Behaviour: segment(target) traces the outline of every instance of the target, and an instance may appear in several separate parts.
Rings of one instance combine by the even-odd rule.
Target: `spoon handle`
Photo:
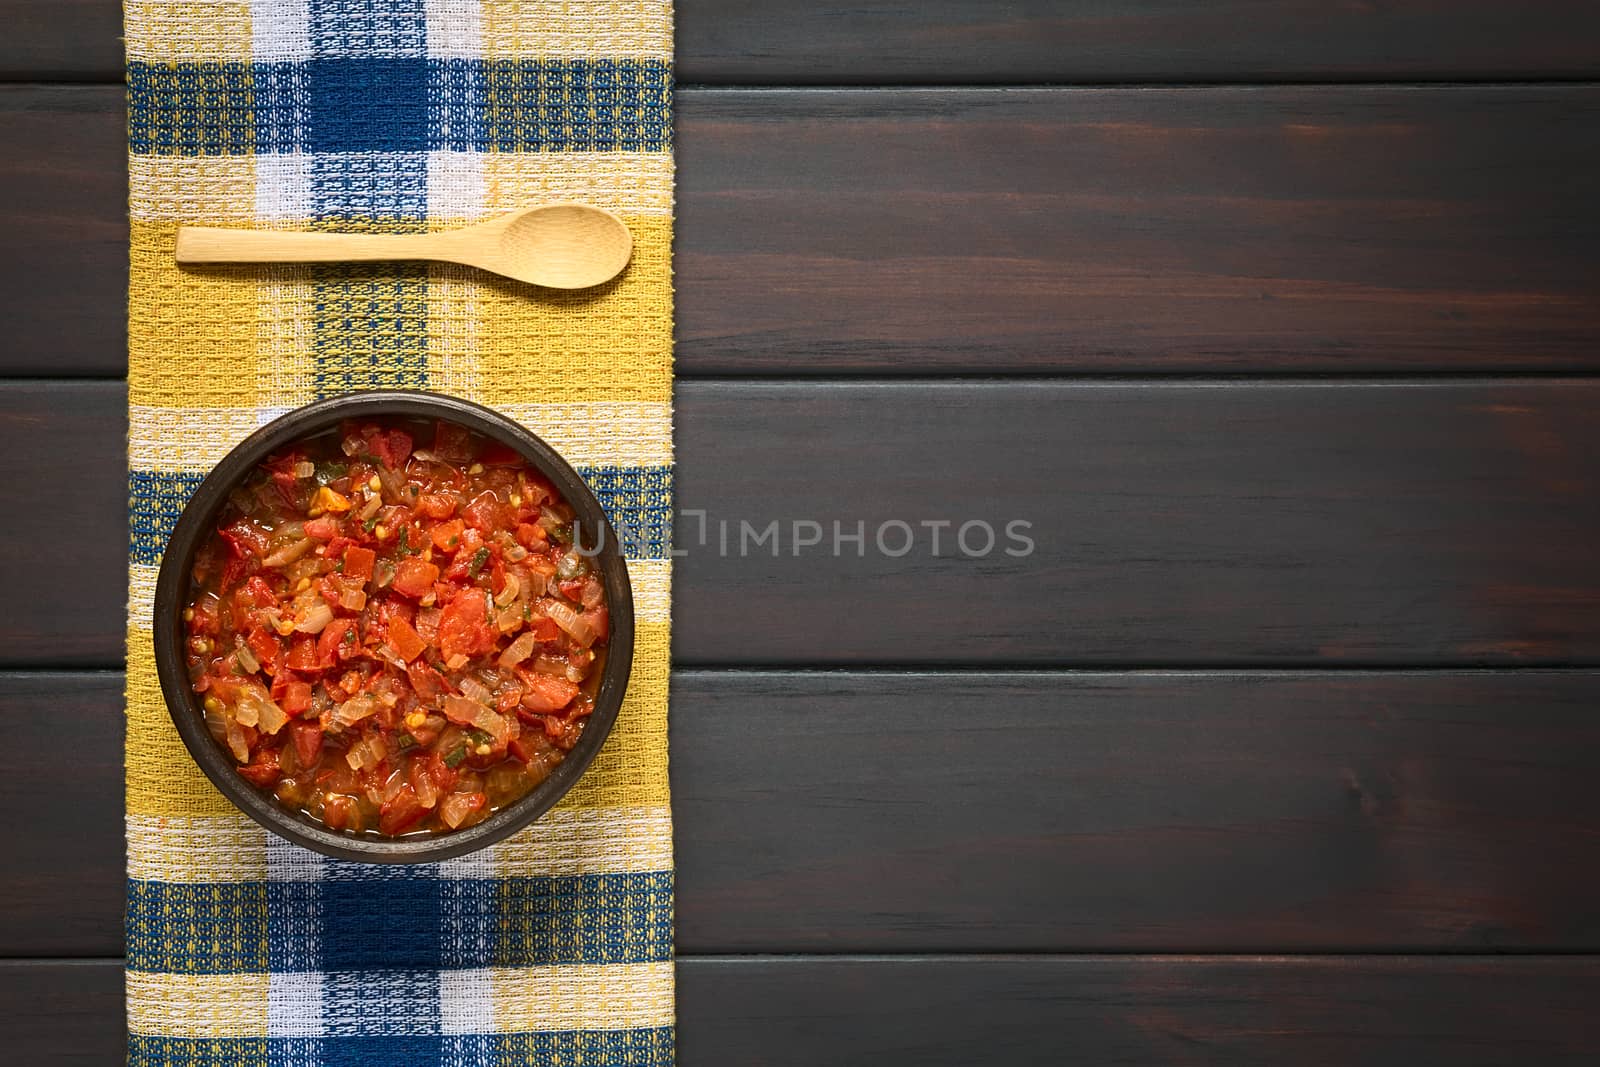
[[[442,250],[436,234],[370,234],[281,231],[183,226],[177,231],[176,258],[179,263],[322,262],[382,261],[434,258]]]

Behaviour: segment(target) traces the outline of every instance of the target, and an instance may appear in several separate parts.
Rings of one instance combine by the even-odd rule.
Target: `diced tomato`
[[[596,636],[596,642],[603,642],[609,639],[609,612],[606,605],[602,604],[581,613],[580,618],[589,624]]]
[[[325,794],[323,805],[323,822],[334,830],[343,830],[348,827],[355,805],[354,799],[345,794]]]
[[[566,729],[566,721],[558,715],[545,715],[541,721],[547,735],[553,740],[558,740],[563,737]]]
[[[387,634],[389,643],[404,661],[410,662],[418,657],[427,648],[426,644],[411,625],[404,618],[394,617],[389,620]]]
[[[518,676],[524,686],[521,703],[524,708],[533,713],[550,713],[562,710],[578,695],[579,686],[569,680],[528,670],[518,670]]]
[[[419,635],[425,642],[431,644],[437,641],[439,621],[442,611],[436,607],[425,609],[418,609],[414,617],[414,623]]]
[[[312,698],[312,686],[307,681],[291,680],[284,683],[281,696],[275,695],[275,698],[286,713],[298,716],[310,710]]]
[[[435,546],[443,551],[454,552],[461,547],[461,540],[465,525],[461,519],[455,519],[450,521],[441,523],[433,528],[431,536]]]
[[[414,620],[417,610],[416,605],[407,600],[386,597],[377,601],[379,621],[386,627],[392,619],[399,618],[410,624]]]
[[[319,665],[323,667],[332,667],[338,662],[351,658],[359,649],[356,620],[349,618],[336,618],[324,628],[318,640],[318,655]]]
[[[439,575],[439,567],[416,557],[407,557],[400,561],[392,586],[396,592],[415,598],[420,598],[426,595],[432,588]]]
[[[329,541],[338,536],[340,528],[339,520],[329,515],[305,521],[304,528],[305,535],[316,540]]]
[[[426,664],[415,662],[407,666],[407,675],[417,696],[424,701],[431,700],[449,691],[448,684],[439,672]]]
[[[529,523],[522,523],[517,526],[514,537],[522,546],[531,550],[542,549],[548,545],[548,541],[543,532],[542,527]]]
[[[375,433],[368,443],[373,455],[391,470],[398,470],[402,467],[412,451],[413,443],[411,436],[403,431],[391,430],[385,433]]]
[[[486,466],[494,467],[503,466],[521,466],[525,461],[521,454],[504,443],[497,441],[490,441],[484,447],[479,457],[479,461]]]
[[[219,534],[228,544],[236,557],[243,559],[249,556],[260,557],[266,555],[270,542],[268,533],[247,520],[242,519],[220,530]]]
[[[214,598],[204,597],[194,604],[190,610],[192,612],[187,621],[187,629],[190,635],[216,635],[220,623],[216,609],[217,602]]]
[[[402,786],[394,796],[383,802],[380,808],[379,830],[383,833],[393,835],[402,833],[411,828],[430,811],[422,805],[412,785],[408,783]]]
[[[507,524],[506,507],[493,492],[484,492],[473,499],[462,511],[462,517],[468,525],[482,533],[489,533]]]
[[[294,722],[289,725],[291,737],[300,766],[304,768],[313,767],[319,760],[323,744],[324,732],[321,726],[314,722]]]
[[[443,520],[451,517],[456,511],[458,504],[457,498],[452,495],[444,494],[422,494],[418,500],[417,509],[421,514],[430,518]]]
[[[284,646],[275,633],[263,628],[255,628],[248,634],[247,643],[251,651],[269,676],[275,676],[280,672]]]
[[[472,447],[469,431],[463,426],[443,421],[437,421],[435,425],[435,435],[432,452],[446,463],[461,464],[467,463],[471,458]]]
[[[448,663],[457,655],[476,656],[484,655],[493,650],[500,633],[490,618],[490,601],[486,591],[478,588],[468,588],[458,592],[444,609],[440,622],[438,642],[441,654]]]
[[[357,542],[341,533],[335,535],[319,552],[324,558],[335,559],[340,559],[347,548]]]
[[[580,600],[583,592],[584,582],[583,578],[578,578],[558,583],[558,588],[562,596],[575,602]]]
[[[503,714],[510,714],[520,706],[522,695],[522,687],[513,683],[504,688],[496,695],[498,711]]]
[[[370,549],[352,545],[345,550],[343,558],[344,562],[343,575],[347,578],[358,578],[364,581],[371,579],[376,558],[376,553]]]
[[[239,772],[256,786],[267,787],[273,785],[282,774],[276,749],[264,749],[249,763],[239,767]]]
[[[278,606],[279,600],[272,588],[262,576],[256,575],[249,578],[243,585],[235,600],[236,604],[246,605],[250,608],[265,608]]]
[[[559,626],[552,620],[547,617],[542,616],[532,619],[529,626],[537,641],[544,643],[554,642],[560,639],[562,632]]]
[[[285,660],[285,666],[293,670],[311,672],[319,670],[322,665],[318,649],[318,639],[315,635],[301,634],[294,637],[288,655]]]
[[[424,765],[435,784],[440,791],[448,791],[453,789],[457,783],[459,776],[459,772],[445,763],[437,753],[431,752],[423,757],[419,757],[418,762]]]

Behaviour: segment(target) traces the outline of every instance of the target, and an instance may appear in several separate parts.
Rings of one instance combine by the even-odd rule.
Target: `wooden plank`
[[[125,375],[128,254],[126,132],[121,88],[0,89],[0,137],[11,149],[0,155],[0,199],[6,224],[0,227],[0,255],[12,265],[0,290],[0,317],[9,335],[0,362],[6,375]],[[49,10],[56,0],[47,5],[28,5],[32,11]]]
[[[1377,384],[1305,383],[681,383],[677,393],[679,522],[673,641],[679,664],[1233,665],[1600,664],[1600,492],[1600,381],[1550,380]],[[123,395],[121,383],[0,384],[0,453],[20,457],[23,476],[0,485],[5,513],[39,518],[11,528],[17,602],[30,607],[0,622],[0,665],[116,665],[123,646]]]
[[[672,743],[680,952],[1597,950],[1600,862],[1591,846],[1600,817],[1591,771],[1600,757],[1600,672],[885,674],[684,671],[673,678]],[[0,674],[0,806],[13,815],[11,886],[0,922],[0,955],[111,955],[122,951],[121,674]],[[64,810],[49,782],[61,751],[74,752],[76,803]]]
[[[1600,87],[1481,87],[967,91],[685,91],[679,95],[678,362],[682,374],[1386,372],[1592,370],[1599,366],[1600,210],[1582,177],[1600,170],[1600,141],[1589,135]],[[0,135],[14,150],[0,165],[0,187],[15,224],[0,229],[0,250],[28,268],[0,296],[13,336],[0,368],[6,373],[121,375],[125,369],[122,92],[105,88],[0,91]]]
[[[849,1067],[891,1064],[939,1067],[981,1063],[1052,1066],[1062,1064],[1327,1065],[1358,1063],[1378,1067],[1593,1063],[1600,1050],[1592,1015],[1600,987],[1600,965],[1592,958],[1496,959],[1209,959],[1133,958],[820,960],[684,960],[679,967],[679,1013],[682,1062],[801,1067],[820,1062]]]
[[[0,961],[0,1038],[10,1062],[97,1067],[126,1062],[122,959],[108,960],[78,960]]]
[[[1091,0],[1062,0],[1050,4],[964,0],[880,0],[867,4],[827,0],[809,4],[720,0],[677,0],[678,77],[686,83],[970,83],[1444,79],[1584,77],[1600,72],[1600,20],[1590,5],[1550,0],[1528,0],[1511,6],[1495,0],[1456,0],[1448,6],[1416,0],[1357,6],[1325,0],[1282,0],[1268,4],[1232,0],[1180,5],[1164,0],[1125,0],[1111,8]],[[117,0],[0,0],[0,22],[13,30],[0,48],[0,78],[19,80],[73,79],[120,80],[122,59]]]
[[[1600,1053],[1592,1012],[1600,987],[1600,966],[1593,957],[1493,958],[1183,958],[1161,957],[690,959],[678,960],[678,1041],[682,1063],[747,1067],[804,1067],[823,1062],[844,1067],[952,1067],[980,1062],[1055,1066],[1065,1058],[1098,1064],[1277,1065],[1403,1067],[1446,1063],[1459,1067],[1533,1061],[1543,1065],[1591,1064]],[[0,1038],[20,1063],[120,1063],[123,1043],[121,960],[0,964]]]
[[[0,387],[0,447],[12,460],[12,476],[0,480],[0,507],[11,517],[0,537],[7,546],[13,609],[0,614],[0,649],[0,664],[101,664],[121,662],[125,637],[128,552],[125,390],[121,383],[38,382]]]
[[[0,914],[0,956],[75,956],[120,955],[123,950],[123,915],[126,889],[123,820],[123,673],[0,672],[0,805],[17,815],[6,835],[13,854],[7,873],[6,907]],[[62,768],[71,768],[72,801],[62,799]]]

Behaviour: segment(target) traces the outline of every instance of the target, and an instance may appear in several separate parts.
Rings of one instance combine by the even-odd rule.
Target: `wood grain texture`
[[[1600,19],[1591,5],[1563,0],[1457,0],[1447,5],[1419,0],[1354,5],[1330,0],[1230,0],[1201,4],[1156,0],[1124,0],[1112,6],[1090,0],[882,0],[801,4],[743,0],[677,0],[677,74],[683,82],[764,84],[969,82],[980,83],[1344,79],[1363,80],[1585,77],[1600,71]],[[0,78],[16,80],[120,80],[123,65],[117,0],[0,0],[0,24],[11,30],[0,45]]]
[[[1600,812],[1591,772],[1600,756],[1600,674],[1585,672],[885,674],[679,671],[673,680],[671,736],[678,878],[678,946],[681,952],[1152,951],[1571,951],[1600,949],[1600,862],[1590,845]],[[12,814],[7,906],[0,914],[0,955],[109,955],[122,952],[121,674],[0,674],[0,804]],[[59,750],[78,752],[75,803],[64,811],[50,785]]]
[[[681,374],[1262,373],[1594,370],[1599,365],[1600,211],[1585,178],[1600,168],[1600,141],[1592,136],[1600,87],[1476,87],[914,91],[686,91],[679,94],[678,365]],[[12,89],[0,91],[0,137],[14,149],[0,164],[0,190],[15,222],[0,231],[0,251],[25,268],[0,299],[14,334],[0,362],[5,374],[123,374],[126,267],[120,89]]]
[[[681,383],[677,393],[678,562],[673,609],[678,664],[1156,666],[1600,663],[1600,491],[1600,382],[1556,380],[1376,384],[1016,383]],[[0,446],[28,475],[0,484],[8,514],[40,514],[47,535],[15,527],[13,594],[31,609],[0,621],[0,665],[117,665],[123,647],[123,387],[117,382],[0,385]],[[833,545],[834,524],[866,541]],[[945,523],[936,557],[929,523]],[[693,511],[707,512],[704,543]]]
[[[128,224],[125,108],[121,88],[0,88],[0,141],[9,147],[0,157],[0,218],[0,259],[9,264],[0,293],[0,317],[8,331],[0,362],[4,375],[126,375],[127,365]],[[56,1],[26,6],[44,11]]]
[[[0,961],[0,1040],[9,1062],[71,1067],[102,1067],[125,1062],[125,1024],[122,959],[107,960]]]
[[[1494,0],[1469,0],[1444,5],[1426,0],[1352,4],[1326,0],[1230,0],[1197,4],[1171,0],[1001,0],[880,0],[781,5],[740,0],[679,0],[678,74],[685,82],[780,83],[962,83],[1363,80],[1583,77],[1600,70],[1600,14],[1586,4],[1549,0],[1508,4]]]
[[[1550,957],[1525,959],[1088,957],[1087,958],[679,959],[677,1026],[681,1061],[703,1067],[806,1067],[823,1062],[844,1067],[948,1067],[988,1062],[1054,1067],[1066,1060],[1111,1065],[1177,1064],[1228,1067],[1331,1067],[1355,1063],[1380,1067],[1592,1064],[1600,1052],[1592,1017],[1600,986],[1600,965],[1592,959]],[[121,1062],[123,1045],[121,960],[0,964],[0,1039],[19,1063],[94,1064]]]
[[[41,665],[120,662],[126,614],[127,554],[126,396],[122,383],[37,382],[0,386],[0,448],[11,460],[11,475],[0,480],[0,508],[13,518],[0,533],[7,552],[6,577],[14,607],[0,614],[0,648],[10,646],[11,653],[0,652],[0,663]]]

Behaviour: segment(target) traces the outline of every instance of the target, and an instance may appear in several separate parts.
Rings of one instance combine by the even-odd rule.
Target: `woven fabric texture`
[[[129,417],[130,584],[127,691],[127,999],[131,1063],[188,1065],[667,1064],[674,1060],[673,865],[666,748],[671,506],[671,5],[664,0],[127,0],[131,229]],[[615,731],[592,768],[557,809],[511,841],[466,858],[418,868],[383,868],[326,859],[274,838],[234,810],[195,767],[167,718],[152,658],[152,604],[156,571],[175,518],[206,471],[242,437],[289,409],[325,396],[393,387],[430,389],[490,404],[542,435],[582,471],[624,536],[638,620],[633,676]],[[617,212],[634,233],[635,258],[623,278],[596,290],[560,295],[446,265],[177,268],[172,251],[180,223],[397,232],[451,227],[516,208],[559,199],[583,200]]]

